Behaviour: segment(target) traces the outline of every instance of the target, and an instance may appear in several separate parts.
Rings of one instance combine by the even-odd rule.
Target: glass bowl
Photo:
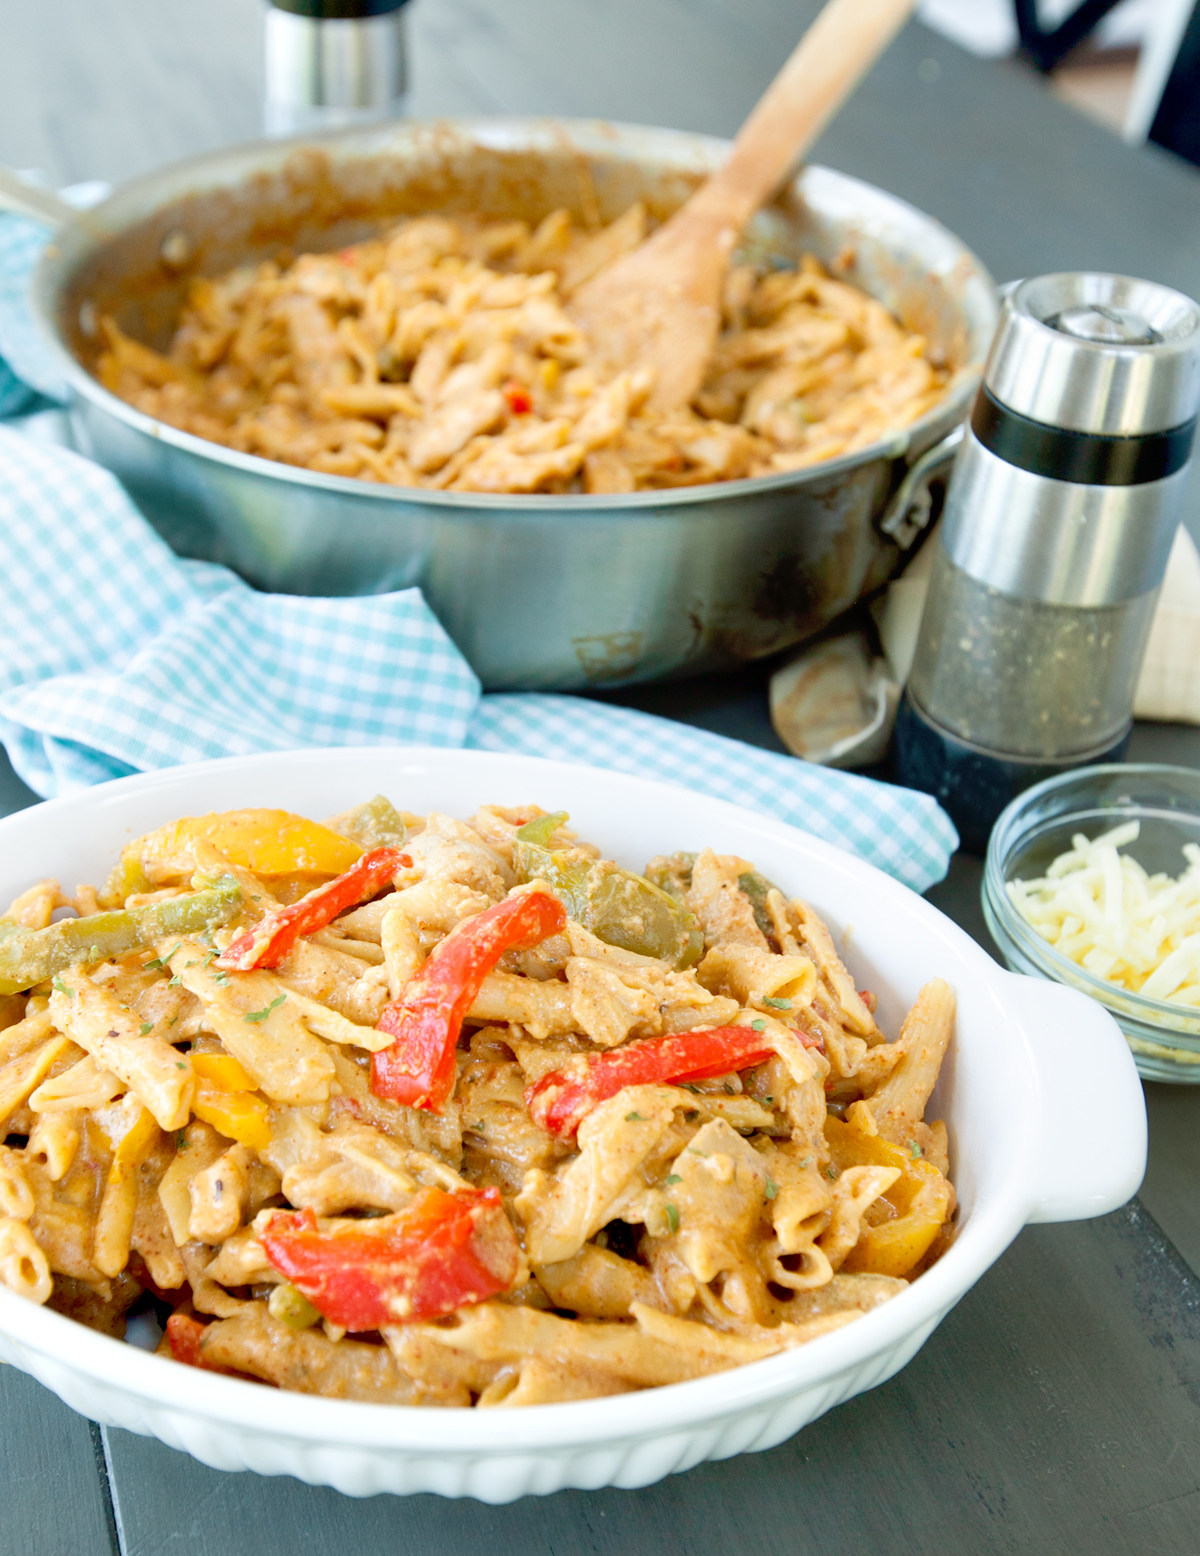
[[[1002,812],[989,839],[981,901],[988,927],[1011,970],[1049,979],[1089,994],[1110,1010],[1126,1035],[1141,1076],[1158,1081],[1200,1083],[1200,1012],[1131,992],[1097,976],[1060,953],[1019,914],[1005,887],[1010,880],[1042,877],[1054,858],[1070,849],[1073,835],[1082,832],[1092,839],[1128,820],[1141,823],[1138,839],[1121,847],[1149,873],[1163,872],[1176,877],[1187,867],[1182,845],[1200,842],[1200,770],[1161,764],[1107,764],[1075,769],[1040,783],[1021,794]]]

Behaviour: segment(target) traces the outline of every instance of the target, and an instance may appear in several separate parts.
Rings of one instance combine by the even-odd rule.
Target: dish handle
[[[1029,1038],[1039,1082],[1039,1141],[1035,1157],[1030,1222],[1062,1222],[1100,1216],[1119,1207],[1135,1194],[1144,1177],[1147,1152],[1147,1119],[1141,1084],[1126,1039],[1112,1015],[1091,997],[1047,980],[1009,972],[1013,994]]]

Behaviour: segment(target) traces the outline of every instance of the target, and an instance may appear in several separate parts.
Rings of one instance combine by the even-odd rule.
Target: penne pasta
[[[57,1026],[102,1067],[131,1090],[163,1129],[177,1129],[187,1122],[194,1093],[194,1078],[189,1058],[155,1036],[151,1024],[142,1022],[108,991],[83,977],[74,979],[70,988],[62,979],[51,997],[49,1013]]]
[[[79,888],[75,910],[170,903],[222,878],[226,920],[205,931],[161,940],[161,919],[128,954],[68,967],[0,1014],[0,1284],[117,1336],[132,1305],[165,1321],[164,1356],[302,1392],[384,1404],[507,1409],[611,1395],[698,1378],[814,1342],[895,1297],[951,1242],[955,1206],[945,1125],[925,1115],[953,1034],[955,994],[941,979],[927,983],[891,1042],[813,908],[788,898],[747,860],[709,850],[657,857],[636,877],[538,805],[481,807],[473,821],[407,815],[381,796],[325,825],[281,811],[249,810],[182,819],[130,844],[102,893]],[[439,407],[443,434],[486,376],[473,359],[439,361],[411,318],[412,383],[367,384],[309,365],[329,414],[361,421],[379,407]],[[365,361],[366,326],[346,312],[332,329],[315,297],[289,315],[297,334]],[[12,910],[35,927],[60,905],[60,886],[47,878],[24,893]],[[591,425],[630,416],[631,389],[590,400]],[[400,318],[381,269],[373,307]],[[513,305],[538,310],[546,288]],[[361,851],[401,848],[363,865]]]
[[[922,416],[943,394],[950,375],[928,354],[923,337],[906,329],[865,293],[829,275],[811,255],[782,271],[769,262],[735,264],[727,276],[719,339],[704,383],[691,405],[660,417],[646,411],[650,375],[637,369],[602,380],[589,345],[565,307],[580,285],[641,240],[650,218],[637,201],[605,227],[578,228],[566,210],[553,211],[537,227],[465,214],[409,218],[381,237],[331,254],[302,254],[281,271],[274,263],[189,282],[178,328],[166,355],[126,336],[113,318],[102,318],[95,372],[104,386],[151,416],[231,448],[319,471],[392,485],[483,492],[621,492],[702,484],[801,468],[868,444]]]

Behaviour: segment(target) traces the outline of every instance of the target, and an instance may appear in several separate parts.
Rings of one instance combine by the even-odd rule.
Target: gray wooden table
[[[302,1556],[338,1545],[360,1556],[477,1556],[478,1552],[629,1553],[789,1556],[986,1556],[1039,1551],[1062,1556],[1196,1556],[1200,1543],[1200,1089],[1150,1086],[1151,1166],[1138,1201],[1099,1222],[1028,1229],[943,1325],[909,1369],[773,1451],[701,1468],[643,1492],[568,1493],[498,1509],[425,1497],[355,1502],[290,1481],[218,1474],[156,1443],[90,1426],[21,1374],[0,1371],[0,1554]],[[1058,103],[1016,67],[979,63],[913,24],[818,146],[817,158],[899,193],[958,231],[1000,278],[1079,266],[1140,273],[1200,296],[1200,176],[1157,151],[1133,151]],[[817,7],[807,0],[417,0],[412,9],[416,114],[519,112],[590,114],[723,133],[732,131]],[[260,0],[0,0],[0,161],[40,169],[56,184],[97,177],[118,181],[162,161],[257,133]],[[624,702],[772,746],[761,672],[625,695]],[[931,898],[990,947],[978,907],[979,861],[960,856]],[[1136,730],[1132,756],[1200,765],[1200,732],[1153,725]],[[0,757],[0,813],[34,801]]]

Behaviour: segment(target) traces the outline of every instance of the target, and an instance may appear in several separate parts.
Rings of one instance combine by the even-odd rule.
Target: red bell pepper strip
[[[566,913],[557,899],[543,891],[535,890],[515,895],[464,921],[449,933],[405,986],[399,999],[384,1008],[376,1028],[395,1037],[393,1044],[373,1054],[370,1087],[375,1095],[434,1112],[440,1112],[453,1090],[456,1074],[454,1055],[463,1020],[485,978],[507,950],[528,949],[566,928]]]
[[[172,1357],[175,1361],[205,1370],[226,1374],[230,1374],[230,1369],[208,1363],[203,1359],[202,1340],[207,1327],[191,1315],[177,1311],[168,1318],[165,1328],[166,1336]]]
[[[605,1053],[570,1062],[566,1068],[548,1073],[526,1091],[525,1101],[536,1124],[567,1139],[573,1137],[583,1119],[600,1104],[630,1085],[696,1081],[745,1069],[772,1059],[775,1050],[766,1044],[763,1033],[750,1027],[733,1026],[688,1031],[663,1037],[635,1041]]]
[[[279,966],[301,937],[325,927],[343,912],[375,896],[401,868],[411,866],[412,858],[396,847],[383,847],[364,854],[347,872],[308,893],[296,902],[267,914],[258,924],[235,939],[215,963],[218,968],[243,971]]]
[[[258,1236],[269,1261],[332,1323],[356,1332],[439,1317],[511,1288],[520,1267],[519,1246],[496,1188],[458,1190],[451,1194],[433,1187],[421,1189],[402,1211],[388,1216],[343,1224],[335,1230],[320,1231],[312,1209],[274,1215]]]
[[[533,401],[525,387],[518,382],[510,379],[505,384],[502,391],[511,413],[518,416],[529,414],[533,408]]]

